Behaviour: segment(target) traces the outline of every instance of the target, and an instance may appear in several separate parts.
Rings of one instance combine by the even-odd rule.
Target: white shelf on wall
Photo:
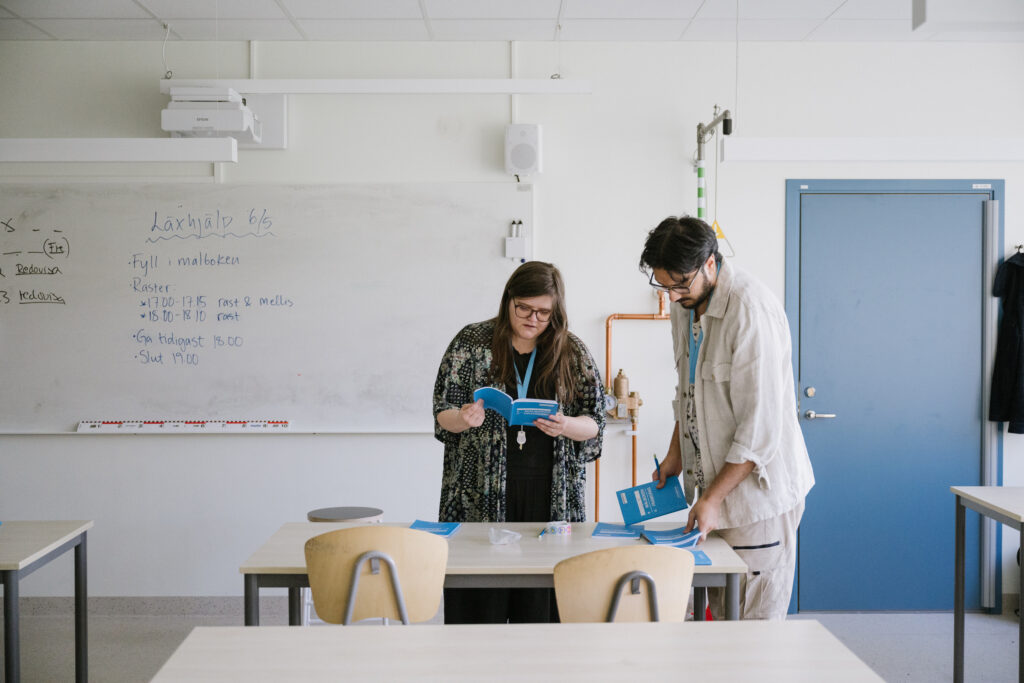
[[[211,162],[237,162],[237,142],[233,137],[218,138],[0,138],[0,162]]]
[[[1024,161],[1024,138],[887,138],[875,137],[855,138],[808,138],[722,137],[720,160],[724,161],[812,161],[819,162],[842,161],[872,161],[879,162],[902,161],[950,162],[967,161]]]
[[[560,79],[430,79],[392,78],[368,79],[187,79],[177,78],[160,80],[160,91],[168,95],[171,86],[202,87],[229,87],[241,94],[591,94],[591,86],[588,80]]]

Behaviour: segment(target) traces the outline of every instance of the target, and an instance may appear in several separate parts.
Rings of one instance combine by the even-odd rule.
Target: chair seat
[[[383,515],[383,510],[372,507],[365,507],[349,506],[347,507],[331,507],[316,509],[307,513],[307,519],[311,522],[380,522]]]

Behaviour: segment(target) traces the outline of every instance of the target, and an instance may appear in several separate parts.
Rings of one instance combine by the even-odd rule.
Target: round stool
[[[382,520],[383,513],[381,509],[370,507],[330,507],[312,510],[306,514],[309,522],[378,522]]]

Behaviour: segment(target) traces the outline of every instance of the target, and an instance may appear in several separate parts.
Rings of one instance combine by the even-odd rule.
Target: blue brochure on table
[[[687,550],[694,556],[695,566],[710,566],[712,563],[709,557],[703,551],[687,548]]]
[[[610,523],[604,523],[598,522],[592,533],[592,537],[601,538],[627,538],[638,539],[644,531],[643,525],[629,526]]]
[[[505,418],[509,425],[532,425],[537,418],[546,418],[557,413],[559,409],[558,401],[541,399],[522,398],[514,400],[504,392],[492,387],[485,387],[476,390],[473,395],[473,401],[484,399],[484,408],[496,411]]]
[[[410,526],[410,528],[424,531],[445,537],[453,535],[460,527],[462,523],[446,522],[428,522],[420,520],[416,520]]]
[[[688,508],[688,506],[677,476],[666,477],[665,487],[659,489],[655,488],[659,482],[653,481],[630,488],[618,491],[616,495],[621,509],[623,520],[628,526],[643,521]]]
[[[675,547],[690,548],[696,545],[700,538],[700,530],[695,526],[689,533],[685,532],[685,525],[675,529],[660,531],[655,531],[647,530],[643,531],[643,537],[651,543],[658,545],[670,545]]]

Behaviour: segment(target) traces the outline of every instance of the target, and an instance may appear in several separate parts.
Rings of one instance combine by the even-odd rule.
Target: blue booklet
[[[557,413],[559,409],[558,401],[551,400],[524,398],[513,400],[508,394],[493,387],[484,387],[476,390],[473,395],[473,401],[483,399],[485,408],[496,411],[505,418],[509,425],[532,425],[537,418],[546,418]]]
[[[420,520],[416,520],[410,526],[410,528],[424,531],[445,537],[453,535],[460,527],[462,523],[448,522],[428,522]]]
[[[658,545],[669,545],[682,548],[690,548],[696,545],[700,538],[700,530],[695,527],[689,532],[685,532],[685,525],[675,529],[660,531],[655,531],[647,530],[643,531],[643,537],[651,543]]]
[[[592,537],[603,538],[629,538],[638,539],[644,531],[643,525],[629,526],[624,525],[598,522],[592,533]]]
[[[665,487],[659,489],[655,488],[659,482],[654,480],[634,487],[617,491],[617,497],[625,524],[630,525],[646,520],[681,510],[686,509],[688,505],[677,476],[666,477]]]
[[[696,567],[697,566],[709,566],[712,564],[710,558],[703,551],[691,549],[687,549],[694,557]]]

